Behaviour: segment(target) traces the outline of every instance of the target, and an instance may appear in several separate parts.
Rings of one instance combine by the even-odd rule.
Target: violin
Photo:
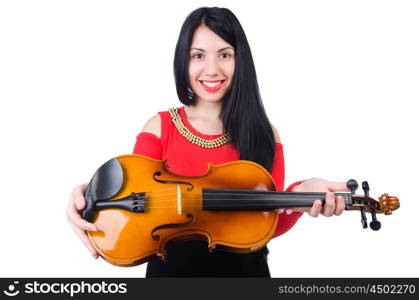
[[[215,248],[236,253],[249,253],[262,248],[269,242],[277,226],[279,209],[298,207],[311,207],[314,201],[320,199],[325,205],[326,193],[300,192],[276,192],[275,182],[268,171],[257,163],[241,160],[215,165],[210,163],[206,174],[194,177],[181,175],[170,172],[166,166],[166,160],[157,160],[141,155],[132,154],[119,156],[108,161],[96,171],[87,188],[85,196],[86,207],[82,214],[84,219],[97,225],[100,230],[87,232],[90,241],[101,256],[111,264],[119,266],[134,266],[145,262],[156,256],[166,260],[165,249],[168,243],[193,239],[207,240],[210,251]],[[355,180],[348,180],[347,185],[351,192],[334,193],[338,196],[342,196],[345,203],[345,210],[354,210],[361,211],[362,227],[367,228],[366,212],[371,213],[373,221],[369,225],[374,230],[380,229],[381,223],[377,220],[376,215],[382,213],[389,215],[400,206],[398,198],[383,194],[377,201],[370,197],[368,183],[363,181],[364,196],[354,194],[358,185]]]

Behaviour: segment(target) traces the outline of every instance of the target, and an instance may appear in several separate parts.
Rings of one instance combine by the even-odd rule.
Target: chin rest
[[[101,200],[107,200],[113,197],[120,191],[123,184],[124,176],[122,167],[117,159],[113,158],[108,161],[101,166],[96,172],[88,185],[87,190],[85,196],[86,203],[86,207],[83,213],[83,217],[87,222],[92,222],[93,217],[93,213],[96,201]]]

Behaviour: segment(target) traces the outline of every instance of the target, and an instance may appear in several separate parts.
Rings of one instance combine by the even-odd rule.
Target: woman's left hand
[[[317,200],[314,202],[312,207],[287,209],[285,211],[288,215],[295,211],[303,212],[307,212],[311,217],[316,217],[321,214],[327,217],[330,217],[334,215],[339,216],[343,212],[345,207],[344,200],[342,196],[335,197],[334,192],[341,191],[350,191],[347,187],[345,182],[335,182],[329,181],[319,178],[311,178],[306,180],[302,183],[293,188],[292,192],[326,192],[326,200],[324,208],[321,200]]]

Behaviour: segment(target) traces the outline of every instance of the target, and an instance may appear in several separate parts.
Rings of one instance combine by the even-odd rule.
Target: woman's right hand
[[[91,254],[94,258],[98,258],[99,254],[94,248],[89,239],[85,231],[97,231],[98,229],[93,223],[89,223],[81,217],[82,211],[84,208],[86,203],[85,202],[84,193],[86,190],[88,184],[83,184],[78,186],[77,186],[72,190],[66,211],[67,218],[73,230],[76,234],[89,250]]]

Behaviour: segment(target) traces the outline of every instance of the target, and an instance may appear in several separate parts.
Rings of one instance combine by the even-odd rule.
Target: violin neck
[[[203,210],[268,210],[282,208],[311,207],[315,200],[321,200],[324,206],[326,198],[326,193],[316,192],[285,192],[271,191],[249,190],[237,190],[208,188],[203,188],[202,190]],[[342,196],[344,200],[346,208],[350,208],[353,204],[351,194],[349,193],[334,193],[336,197],[338,196]]]

